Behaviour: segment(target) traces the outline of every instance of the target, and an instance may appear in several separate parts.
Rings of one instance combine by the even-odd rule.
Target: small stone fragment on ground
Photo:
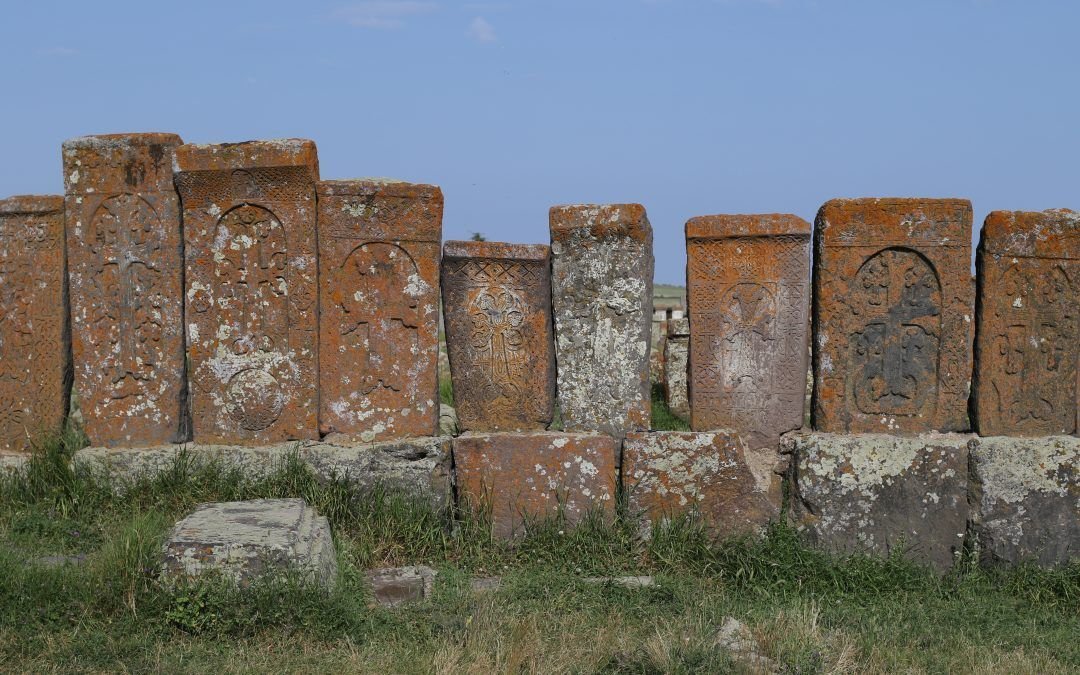
[[[431,597],[434,591],[434,582],[438,572],[428,566],[417,565],[400,567],[372,569],[364,573],[371,586],[374,603],[386,607],[392,607],[411,602],[418,601]]]
[[[778,672],[777,664],[773,660],[762,654],[760,645],[747,626],[733,617],[726,617],[721,626],[715,634],[714,642],[716,646],[728,651],[735,660],[751,667],[757,672],[770,673]]]
[[[653,576],[616,576],[614,577],[592,577],[583,579],[584,583],[620,586],[628,589],[649,588],[655,585]]]
[[[480,594],[498,591],[501,586],[501,577],[477,577],[470,580],[470,589],[475,593]]]

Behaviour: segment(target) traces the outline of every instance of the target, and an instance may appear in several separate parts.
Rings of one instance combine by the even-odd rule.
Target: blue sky
[[[446,200],[444,238],[453,240],[478,230],[494,241],[547,242],[547,208],[556,203],[635,201],[645,204],[655,231],[658,282],[681,282],[684,272],[683,224],[691,215],[789,211],[811,220],[822,201],[839,196],[958,196],[973,199],[977,226],[990,209],[1080,208],[1080,2],[1027,0],[525,0],[517,2],[452,2],[445,0],[382,0],[363,2],[5,2],[0,27],[0,68],[5,94],[0,110],[0,194],[61,192],[60,143],[69,136],[126,131],[175,131],[194,143],[292,136],[313,138],[319,146],[323,177],[387,176],[442,185]]]

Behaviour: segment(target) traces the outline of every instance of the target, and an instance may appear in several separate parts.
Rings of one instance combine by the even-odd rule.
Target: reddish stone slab
[[[66,416],[70,387],[70,360],[65,271],[63,196],[18,196],[0,200],[0,356],[0,450],[24,451],[43,438],[60,433]]]
[[[184,145],[176,150],[176,181],[183,205],[187,289],[185,294],[191,400],[195,440],[203,443],[260,444],[318,437],[318,325],[316,237],[316,191],[318,164],[314,142],[290,139],[215,145]]]
[[[814,269],[814,322],[815,326],[813,424],[819,431],[904,433],[962,431],[969,427],[967,412],[972,368],[973,290],[970,268],[972,210],[970,202],[960,199],[871,199],[835,199],[822,206],[816,219]]]
[[[320,299],[320,432],[341,433],[367,441],[436,435],[438,426],[439,266],[443,196],[439,187],[378,179],[323,181],[318,184]]]
[[[476,512],[489,513],[495,537],[507,538],[521,533],[530,519],[552,517],[561,510],[569,524],[577,523],[592,508],[610,516],[614,514],[616,487],[618,441],[610,437],[598,435],[547,433],[500,434],[461,435],[454,440],[454,460],[460,506]]]
[[[978,431],[981,435],[1040,436],[1077,433],[1080,414],[1080,394],[1078,380],[1080,353],[1080,213],[1062,209],[1039,212],[993,211],[985,220],[977,256],[978,304],[976,333],[975,412]]]
[[[738,435],[726,432],[655,432],[627,434],[623,446],[622,469],[630,513],[643,515],[643,526],[683,514],[695,514],[715,537],[724,537],[745,534],[760,534],[769,522],[779,517],[782,503],[781,460],[775,448],[752,450]]]
[[[447,347],[459,426],[462,430],[477,431],[543,430],[552,422],[555,398],[555,363],[551,316],[550,249],[546,246],[451,240],[444,245],[442,265],[442,289]]]
[[[182,322],[182,244],[178,200],[172,181],[174,151],[183,141],[174,134],[149,133],[91,136],[69,140],[63,144],[67,251],[71,309],[74,386],[82,413],[84,429],[92,445],[137,447],[187,440]]]
[[[760,438],[754,446],[775,445],[782,433],[802,426],[805,401],[808,346],[807,340],[810,287],[810,224],[794,215],[766,214],[762,215],[719,215],[694,218],[686,223],[688,308],[691,319],[689,392],[692,428],[697,431],[728,429]]]

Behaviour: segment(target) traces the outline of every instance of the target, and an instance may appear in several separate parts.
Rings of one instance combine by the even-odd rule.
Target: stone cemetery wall
[[[189,146],[170,133],[75,138],[63,146],[65,195],[0,199],[0,471],[18,470],[39,441],[80,420],[91,444],[75,460],[130,477],[162,471],[182,452],[262,473],[292,452],[321,479],[345,477],[363,487],[404,490],[440,509],[476,510],[500,537],[520,537],[538,519],[560,514],[568,527],[590,514],[629,519],[648,537],[652,525],[683,516],[699,519],[714,537],[760,534],[770,522],[787,518],[808,542],[836,553],[903,554],[941,569],[974,552],[986,563],[1060,564],[1076,558],[1080,547],[1080,216],[1072,211],[992,212],[983,227],[975,281],[970,275],[971,204],[959,199],[830,200],[817,215],[811,276],[811,227],[793,215],[724,215],[693,218],[686,224],[688,318],[671,317],[663,362],[666,401],[695,431],[651,430],[652,230],[642,205],[556,206],[549,213],[551,245],[442,241],[443,195],[438,187],[382,179],[320,180],[315,144],[301,139]],[[458,427],[439,400],[440,302]],[[812,425],[804,427],[808,332],[813,332]]]

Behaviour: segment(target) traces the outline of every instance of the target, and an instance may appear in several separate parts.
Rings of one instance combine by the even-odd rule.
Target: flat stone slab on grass
[[[244,585],[263,575],[292,570],[301,573],[310,581],[331,588],[337,577],[336,553],[328,522],[302,499],[261,499],[245,501],[201,504],[188,516],[175,525],[164,546],[163,578],[173,580],[217,572]]]
[[[1059,436],[1033,439],[998,437],[982,438],[972,452],[973,479],[976,502],[975,527],[983,560],[1013,564],[1026,560],[1045,565],[1064,564],[1080,556],[1080,438]]]
[[[430,597],[434,590],[434,582],[438,572],[430,567],[420,565],[391,568],[371,569],[364,574],[371,586],[374,602],[381,606],[392,607]]]
[[[900,549],[908,558],[947,570],[964,546],[970,511],[968,504],[968,461],[970,447],[977,443],[973,436],[954,434],[927,434],[911,437],[897,437],[880,434],[837,435],[824,433],[793,433],[782,438],[783,449],[795,455],[793,514],[796,526],[810,543],[835,553],[862,553],[885,555]]]

